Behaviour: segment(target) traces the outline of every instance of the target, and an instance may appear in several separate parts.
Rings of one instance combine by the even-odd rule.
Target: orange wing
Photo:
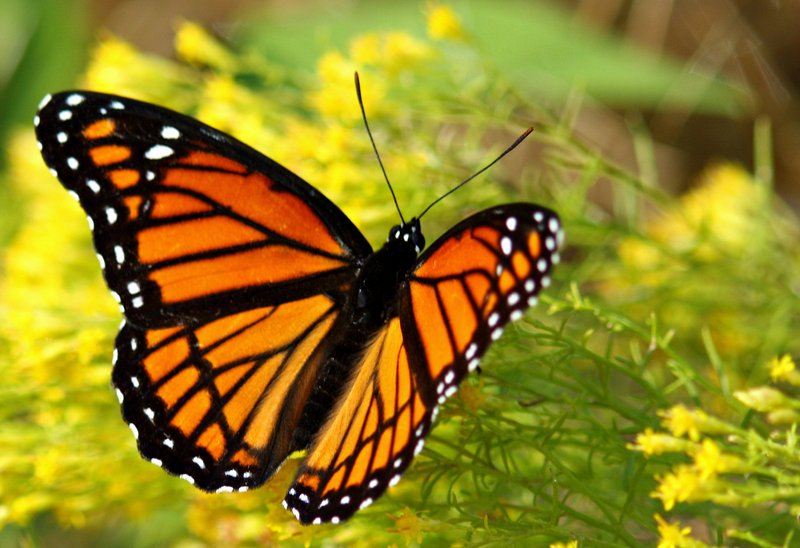
[[[504,324],[521,316],[526,308],[533,305],[541,288],[549,284],[549,272],[558,259],[557,248],[562,238],[559,220],[552,211],[529,204],[513,204],[478,213],[462,222],[437,241],[420,259],[417,267],[399,292],[399,315],[389,320],[369,346],[355,369],[347,389],[312,446],[283,504],[303,523],[340,522],[378,498],[389,486],[394,485],[419,451],[435,417],[437,406],[454,393],[466,373],[478,366],[478,360],[492,341],[500,337]]]
[[[394,317],[379,333],[356,368],[349,387],[320,432],[283,503],[302,523],[340,522],[373,502],[391,485],[395,484],[421,448],[432,421],[432,407],[424,402],[422,392],[409,362],[399,319]]]
[[[242,491],[259,485],[269,478],[293,449],[292,436],[321,365],[338,334],[339,304],[329,297],[320,295],[288,303],[257,308],[208,321],[157,329],[142,329],[126,322],[118,335],[114,356],[115,363],[112,379],[126,419],[137,440],[140,451],[145,458],[206,491]]]
[[[144,327],[167,327],[188,320],[210,317],[340,289],[341,283],[353,281],[356,263],[372,252],[368,243],[342,212],[315,189],[278,164],[240,142],[197,121],[156,106],[114,96],[79,91],[58,94],[45,100],[36,118],[36,133],[46,163],[86,211],[105,278],[129,321]]]

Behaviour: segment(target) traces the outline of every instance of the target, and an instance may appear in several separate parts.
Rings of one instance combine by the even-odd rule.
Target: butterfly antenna
[[[361,90],[359,76],[356,71],[354,75],[356,92],[359,105],[361,110],[363,121],[378,162],[382,171],[397,210],[401,220],[401,224],[405,225],[405,222],[392,186],[389,180],[383,163],[380,156],[370,129],[364,107]]]
[[[423,210],[423,212],[416,218],[421,219],[434,205],[466,184],[487,170],[515,148],[534,130],[530,127],[521,135],[494,160],[466,179],[439,197]]]

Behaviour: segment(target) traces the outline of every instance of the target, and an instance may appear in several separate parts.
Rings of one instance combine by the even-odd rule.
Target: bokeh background
[[[622,382],[603,396],[611,402],[632,385],[649,383],[650,391],[625,418],[616,442],[620,457],[605,459],[610,478],[625,478],[630,498],[613,503],[621,516],[639,503],[648,520],[658,508],[648,495],[673,461],[654,472],[620,456],[635,434],[660,423],[656,410],[683,401],[712,403],[712,411],[741,418],[747,412],[727,409],[735,389],[767,377],[757,366],[779,352],[792,352],[796,289],[796,210],[800,205],[800,32],[800,2],[775,0],[476,0],[447,2],[457,17],[457,29],[441,43],[431,34],[430,15],[439,4],[413,1],[165,0],[0,0],[0,137],[5,153],[0,158],[0,270],[4,279],[0,309],[0,430],[0,475],[0,546],[273,544],[282,542],[343,544],[371,539],[399,545],[483,542],[564,543],[627,545],[665,541],[666,532],[639,515],[631,524],[587,496],[570,511],[548,499],[553,518],[538,514],[534,524],[498,510],[449,533],[454,521],[417,521],[413,502],[442,488],[426,482],[439,466],[450,466],[446,440],[481,422],[469,399],[453,403],[451,426],[413,477],[424,478],[375,512],[378,521],[320,534],[285,526],[264,529],[265,500],[274,506],[281,492],[250,495],[232,505],[195,499],[187,487],[149,471],[140,481],[153,482],[137,501],[137,479],[113,477],[137,457],[123,423],[92,432],[92,413],[116,413],[107,387],[108,353],[118,316],[110,303],[68,308],[55,315],[61,323],[72,313],[80,332],[60,340],[35,314],[20,324],[19,312],[52,306],[75,285],[49,286],[45,276],[61,262],[69,264],[69,278],[93,276],[91,295],[104,291],[94,264],[84,265],[80,257],[91,257],[88,233],[78,236],[51,221],[63,214],[82,223],[73,204],[50,204],[49,193],[63,193],[57,184],[26,189],[23,181],[40,181],[30,134],[36,105],[45,93],[87,82],[87,67],[109,62],[103,44],[125,42],[138,51],[128,73],[157,74],[159,61],[172,86],[186,73],[186,87],[218,69],[183,57],[174,66],[176,32],[187,20],[204,26],[237,60],[236,87],[264,95],[272,110],[241,131],[258,135],[259,124],[282,118],[280,98],[287,96],[286,118],[303,115],[319,124],[338,113],[320,101],[293,105],[288,90],[321,89],[329,70],[342,70],[349,87],[358,37],[398,32],[436,49],[457,78],[443,80],[424,73],[424,59],[388,76],[406,105],[375,114],[387,135],[404,139],[379,143],[384,156],[414,155],[414,165],[395,165],[398,188],[412,211],[473,170],[529,124],[541,135],[508,159],[493,178],[477,182],[444,213],[440,231],[475,205],[504,199],[555,200],[575,236],[548,310],[573,340],[618,351],[633,362],[643,361],[666,372]],[[722,255],[671,247],[675,226],[635,226],[649,215],[701,185],[708,168],[720,163],[770,184],[780,216],[776,253],[747,270],[730,269],[757,244],[755,219],[772,218],[774,210],[737,209],[733,248],[725,238]],[[731,513],[683,517],[703,543],[724,543],[724,529],[751,522],[769,530],[771,511],[790,515],[794,496],[785,506],[745,517]],[[656,239],[658,249],[691,256],[663,278],[643,280],[649,290],[625,289],[649,252],[630,252],[635,241]],[[668,334],[675,326],[679,353],[698,367],[696,376],[676,372],[672,334],[653,343],[664,354],[649,361],[608,333],[628,330],[643,345],[658,316]],[[330,190],[377,245],[393,215],[390,202],[367,206],[349,200],[346,187]],[[294,148],[324,166],[289,166],[303,174],[324,172],[330,145],[289,134],[264,136],[291,159]],[[706,259],[712,275],[729,273],[713,295],[683,282]],[[724,189],[696,196],[684,218],[742,196]],[[515,379],[514,360],[530,334],[523,327],[494,361],[511,363],[504,379]],[[95,465],[105,477],[99,482],[60,487],[62,467],[87,475]],[[469,386],[468,393],[503,394],[502,371]],[[542,410],[552,394],[516,397],[521,409]],[[283,85],[276,97],[262,84],[261,59]],[[92,364],[85,392],[74,388],[84,382],[65,360],[77,354],[76,364]],[[550,462],[537,482],[570,484]],[[365,83],[365,94],[385,92],[378,68]],[[211,108],[196,97],[176,104],[195,115]],[[81,447],[72,461],[55,448],[66,446],[73,435]],[[708,297],[697,309],[676,309],[678,299]],[[609,307],[601,313],[579,298],[580,289]],[[519,524],[492,537],[490,521]],[[364,134],[357,161],[372,162]],[[348,63],[331,63],[330,52],[349,52]],[[386,193],[376,172],[370,198]],[[437,132],[430,142],[412,140],[414,132]],[[559,149],[553,170],[541,175],[543,163],[553,162],[552,146]],[[565,320],[564,313],[589,312],[592,319]],[[143,97],[166,92],[140,83]],[[760,320],[776,329],[759,340]],[[601,421],[615,432],[618,417],[607,415]],[[55,384],[41,364],[61,370]],[[19,503],[27,474],[32,478],[24,504]],[[415,181],[412,168],[435,163]],[[793,529],[783,521],[775,543]],[[22,263],[27,285],[14,283]],[[41,411],[39,401],[68,413]],[[236,132],[237,118],[228,117],[226,130]],[[771,304],[782,299],[779,289],[787,290],[779,313]],[[58,430],[61,420],[81,428]],[[586,477],[574,472],[575,490]],[[41,328],[44,338],[25,337]],[[745,292],[748,304],[734,303]],[[446,153],[455,160],[436,163]],[[120,451],[101,454],[111,444]],[[372,526],[383,536],[369,537]],[[663,271],[664,261],[649,264]]]

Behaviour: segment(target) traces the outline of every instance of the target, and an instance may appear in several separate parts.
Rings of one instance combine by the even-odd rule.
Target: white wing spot
[[[331,523],[333,524],[337,524],[340,522],[340,518],[336,516],[335,516],[331,518]]]
[[[363,509],[371,505],[373,501],[373,499],[371,498],[367,498],[363,500],[359,506],[359,509]]]
[[[445,385],[444,382],[441,382],[437,385],[436,390],[437,394],[441,394],[444,390]]]
[[[475,370],[478,366],[480,362],[479,359],[476,358],[471,360],[468,364],[468,370],[471,372]]]
[[[494,312],[489,316],[488,320],[488,324],[490,327],[494,327],[498,322],[500,317],[498,313]]]
[[[553,218],[551,218],[548,223],[548,227],[551,232],[556,233],[560,230],[560,225],[557,219]]]
[[[117,303],[121,303],[121,298],[119,294],[115,291],[110,291],[110,292],[112,296]]]
[[[322,521],[320,517],[316,517],[313,521],[312,523],[315,525],[318,525],[322,523]]]
[[[238,477],[238,473],[237,470],[233,469],[230,469],[226,471],[225,470],[224,475],[232,477]]]
[[[516,321],[521,318],[524,314],[521,310],[518,309],[511,312],[510,317],[511,321]]]
[[[552,237],[549,237],[545,238],[545,246],[549,251],[553,251],[555,248],[555,239]]]
[[[205,464],[201,458],[196,456],[192,458],[192,462],[194,462],[199,468],[204,469],[205,469]]]
[[[115,223],[118,219],[118,215],[115,209],[111,207],[107,207],[105,210],[107,220],[110,225]]]
[[[170,156],[174,153],[173,149],[165,145],[157,144],[152,147],[145,152],[144,156],[148,159],[153,160],[157,160],[165,158]]]
[[[94,230],[94,221],[91,217],[87,216],[87,221],[91,232],[92,231]]]
[[[112,353],[112,365],[115,365],[118,359],[118,351],[115,347]]]
[[[389,487],[392,487],[396,485],[400,480],[400,475],[394,475],[389,482]]]
[[[422,450],[424,446],[424,440],[420,439],[417,443],[413,452],[414,456],[417,456]]]
[[[340,503],[340,504],[344,505],[349,504],[350,500],[350,496],[345,496],[341,498]]]
[[[132,337],[130,341],[130,347],[132,351],[135,351],[137,349],[138,345],[137,341],[136,339]]]
[[[294,508],[292,508],[291,511],[295,517],[295,518],[299,520],[300,518],[300,514],[298,509]]]
[[[33,122],[35,127],[38,127],[40,123],[40,118],[38,114],[34,116]]]
[[[77,202],[81,201],[77,193],[73,191],[69,190],[71,191],[68,191],[69,196],[75,200]]]
[[[119,101],[112,101],[109,105],[110,108],[118,110],[122,110],[125,108],[123,103]]]
[[[39,141],[37,141],[37,147],[39,151],[41,151],[43,150],[43,146],[41,142]]]
[[[69,157],[68,159],[67,157],[67,164],[70,169],[75,170],[79,167],[79,163],[77,159],[73,157]]]
[[[40,110],[44,108],[51,100],[52,99],[52,95],[50,94],[46,94],[39,103],[38,105],[38,109]]]
[[[144,302],[143,298],[141,296],[137,296],[132,299],[131,303],[134,308],[140,308],[143,306]]]
[[[105,267],[105,262],[103,258],[100,254],[96,254],[96,256],[100,264],[102,270],[103,269],[104,271]]]
[[[69,110],[63,110],[59,112],[58,117],[61,121],[66,121],[72,118],[72,112]]]
[[[154,411],[150,408],[145,408],[143,411],[144,413],[152,423],[153,419],[154,420],[155,415]]]
[[[393,464],[394,468],[399,468],[402,464],[402,458],[397,458],[394,462]]]
[[[156,458],[152,458],[151,457],[150,462],[157,466],[161,467],[163,465],[163,461],[160,459]]]
[[[130,379],[131,383],[134,387],[138,389],[140,385],[140,383],[137,377],[136,376],[132,376]]]
[[[86,181],[86,185],[92,192],[96,194],[100,191],[101,187],[100,186],[95,180],[90,179]]]
[[[135,281],[132,281],[127,284],[127,289],[130,294],[135,294],[139,293],[141,289],[139,283]]]
[[[173,448],[174,446],[174,441],[170,438],[165,438],[162,443],[166,446],[170,448]]]
[[[252,476],[251,472],[247,471],[243,473],[243,477],[246,478],[250,478]]]
[[[161,136],[166,139],[178,139],[181,134],[176,128],[169,126],[162,127]]]
[[[299,500],[307,504],[309,502],[309,498],[307,494],[305,493],[301,493],[298,497]]]
[[[121,405],[124,399],[124,396],[120,389],[116,388],[115,391],[119,402]]]
[[[503,328],[497,328],[492,331],[491,335],[491,339],[495,341],[499,339],[503,332]]]
[[[439,412],[439,408],[438,406],[434,406],[431,413],[431,422],[435,421],[437,417]]]
[[[380,482],[376,479],[373,479],[369,482],[368,487],[369,488],[375,488],[379,483]]]
[[[238,492],[245,492],[249,490],[249,487],[247,486],[242,486],[238,488]]]
[[[538,299],[534,296],[532,296],[528,298],[527,303],[529,307],[533,307],[534,306],[538,303]]]
[[[549,276],[544,276],[542,279],[542,286],[545,288],[549,287],[551,281]]]
[[[457,391],[457,387],[451,385],[446,391],[444,395],[446,399],[450,397]]]
[[[320,503],[319,508],[321,508],[328,505],[329,503],[329,499],[325,498],[327,499],[323,499]]]
[[[527,279],[524,285],[525,290],[529,293],[533,292],[535,289],[535,281],[532,279]]]
[[[538,223],[540,223],[544,218],[544,216],[542,212],[536,211],[533,215],[534,220]]]
[[[58,173],[54,168],[50,168],[49,170],[52,176],[53,175],[54,177],[58,177]]]
[[[502,252],[506,255],[510,255],[511,252],[513,247],[512,244],[511,239],[507,237],[503,237],[501,240],[501,248]]]
[[[73,107],[78,105],[84,101],[84,97],[82,95],[78,94],[73,94],[66,98],[66,104]]]
[[[540,272],[544,273],[547,269],[548,265],[546,259],[542,258],[540,258],[537,262],[537,268]]]
[[[288,509],[288,503],[285,498],[282,502],[282,506],[286,509]]]
[[[509,306],[513,306],[519,302],[520,301],[520,297],[518,293],[514,292],[513,292],[509,294],[507,298],[507,302]]]
[[[139,434],[137,427],[132,423],[129,423],[129,427],[132,432],[134,436],[134,438],[138,440]]]
[[[64,132],[60,132],[58,133],[57,133],[56,137],[59,143],[63,144],[67,142],[68,138],[68,135]]]
[[[155,173],[152,171],[147,171],[145,174],[146,179],[149,181],[151,181],[155,179]]]
[[[450,369],[445,376],[444,380],[446,384],[451,384],[455,376],[454,370]]]
[[[477,346],[475,343],[471,343],[469,347],[467,349],[465,353],[465,358],[468,360],[472,358],[475,354],[477,350]]]
[[[233,492],[233,487],[229,486],[221,486],[215,491],[218,493],[222,493],[226,492],[228,493]]]
[[[178,477],[184,480],[193,485],[195,484],[195,481],[193,477],[187,474],[182,474]]]
[[[121,246],[117,245],[115,245],[113,249],[115,257],[116,262],[119,264],[123,264],[125,260],[125,255],[123,250]]]
[[[516,218],[514,217],[509,217],[506,221],[506,225],[509,231],[514,231],[517,227],[518,226],[518,222]]]

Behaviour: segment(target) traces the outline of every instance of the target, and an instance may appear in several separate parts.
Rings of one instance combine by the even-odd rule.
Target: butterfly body
[[[244,491],[264,484],[294,450],[309,450],[283,503],[303,523],[340,522],[373,502],[401,476],[421,449],[437,412],[508,322],[519,318],[548,281],[562,235],[557,214],[538,205],[519,203],[490,208],[461,221],[427,248],[417,218],[390,230],[388,241],[376,252],[351,222],[332,202],[298,176],[246,145],[195,120],[160,107],[112,95],[73,90],[44,99],[34,122],[44,161],[86,211],[104,276],[125,317],[114,347],[112,383],[142,457],[208,492]]]

